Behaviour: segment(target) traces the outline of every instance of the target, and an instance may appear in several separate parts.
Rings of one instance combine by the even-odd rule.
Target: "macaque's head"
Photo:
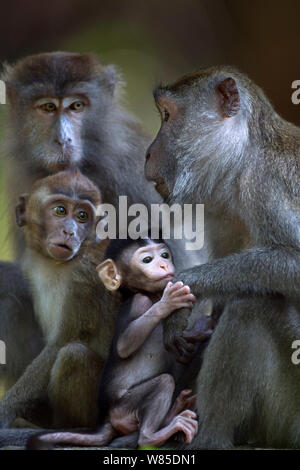
[[[197,72],[182,78],[170,85],[158,87],[154,93],[155,102],[161,116],[161,127],[155,139],[148,149],[146,156],[145,172],[147,179],[155,182],[157,191],[167,200],[187,201],[193,198],[194,194],[199,188],[199,181],[203,182],[201,190],[207,193],[212,192],[215,181],[209,169],[214,168],[213,175],[216,179],[224,168],[228,171],[237,167],[244,148],[249,142],[249,128],[248,123],[251,118],[259,120],[259,114],[269,107],[268,103],[261,90],[244,75],[233,68],[227,67],[216,67]],[[264,106],[259,105],[264,102]]]
[[[18,61],[15,66],[7,67],[2,78],[6,84],[8,109],[13,131],[15,145],[22,145],[14,154],[22,156],[22,164],[39,171],[49,173],[79,166],[87,152],[86,145],[93,146],[93,142],[98,142],[99,136],[99,127],[97,123],[101,122],[101,127],[108,119],[108,112],[113,106],[116,75],[114,68],[110,66],[103,66],[94,54],[84,54],[61,52],[37,54]],[[16,131],[19,138],[15,138]]]
[[[175,272],[171,252],[163,240],[152,240],[148,238],[144,239],[133,240],[129,239],[125,240],[115,240],[111,241],[106,252],[105,261],[100,264],[97,268],[98,273],[101,280],[107,289],[112,291],[122,287],[132,292],[150,292],[154,293],[163,291],[168,282],[172,280]]]
[[[58,173],[39,180],[35,183],[30,194],[21,196],[16,207],[16,217],[18,226],[24,226],[27,246],[45,256],[61,262],[69,261],[81,252],[87,242],[95,240],[96,207],[100,204],[100,193],[96,186],[87,178],[81,174],[78,169]]]

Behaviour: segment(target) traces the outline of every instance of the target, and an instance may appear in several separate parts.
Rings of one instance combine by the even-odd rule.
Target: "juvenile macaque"
[[[287,447],[300,447],[299,397],[300,393],[300,368],[291,363],[291,346],[300,333],[300,129],[280,117],[274,110],[262,90],[243,74],[230,67],[216,67],[183,77],[174,83],[157,89],[154,96],[162,117],[161,129],[147,152],[146,174],[149,179],[156,181],[158,190],[167,200],[182,203],[205,203],[205,235],[210,241],[212,259],[207,263],[178,273],[178,279],[189,285],[197,298],[215,297],[226,300],[225,308],[215,333],[205,353],[198,381],[197,408],[199,416],[199,432],[193,444],[195,448],[226,448],[238,443],[255,442],[261,445]],[[186,328],[189,311],[174,312],[165,322],[165,342],[180,361],[185,354],[186,338],[182,331]]]
[[[142,446],[147,445],[161,446],[172,436],[180,431],[184,434],[186,443],[191,443],[197,431],[196,412],[186,408],[192,407],[194,398],[190,396],[192,390],[183,390],[171,406],[175,385],[174,379],[170,373],[173,361],[163,346],[162,335],[162,321],[178,308],[191,307],[195,299],[188,286],[180,282],[173,284],[174,268],[170,251],[163,240],[137,239],[139,240],[116,240],[111,242],[108,248],[105,261],[97,267],[98,274],[107,289],[113,291],[121,289],[123,302],[116,324],[116,328],[108,359],[100,381],[99,394],[99,403],[100,415],[106,420],[95,434],[55,433],[42,435],[32,439],[29,444],[29,448],[44,448],[58,444],[68,444],[102,446],[107,444],[118,435],[127,435],[139,431],[138,444]]]
[[[99,281],[95,268],[104,255],[106,243],[96,243],[95,225],[96,221],[96,208],[100,202],[100,193],[96,186],[78,170],[67,170],[37,181],[28,195],[21,196],[16,211],[18,225],[24,227],[25,237],[27,246],[24,256],[23,267],[32,292],[35,312],[43,331],[46,346],[27,368],[21,377],[6,394],[0,404],[0,427],[9,427],[18,416],[43,426],[64,427],[88,427],[96,424],[97,409],[96,402],[98,384],[100,373],[108,354],[114,324],[117,298],[110,295]],[[49,413],[43,414],[50,404]]]

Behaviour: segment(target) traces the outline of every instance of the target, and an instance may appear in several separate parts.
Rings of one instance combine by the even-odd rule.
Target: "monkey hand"
[[[180,413],[180,412],[188,409],[191,410],[195,407],[196,397],[196,395],[192,395],[192,390],[188,389],[185,389],[180,392],[173,405],[176,410],[176,414]]]
[[[212,336],[213,332],[216,327],[216,322],[211,316],[203,315],[195,322],[193,328],[183,331],[183,336],[188,342],[193,343],[202,343],[208,340]]]
[[[198,431],[198,422],[196,413],[190,410],[184,410],[179,414],[175,417],[171,423],[171,426],[179,432],[184,434],[184,439],[186,444],[190,444],[193,440]]]
[[[171,282],[168,283],[164,290],[162,297],[160,301],[162,308],[162,310],[166,312],[166,317],[170,314],[175,310],[182,308],[191,308],[196,299],[190,290],[189,286],[185,285],[180,281],[174,284]]]
[[[195,349],[194,345],[186,340],[183,336],[183,331],[187,328],[188,324],[188,320],[190,313],[190,308],[185,308],[176,311],[171,315],[166,318],[163,325],[164,331],[164,343],[166,348],[175,358],[179,362],[185,364],[191,361],[191,360],[194,355]]]

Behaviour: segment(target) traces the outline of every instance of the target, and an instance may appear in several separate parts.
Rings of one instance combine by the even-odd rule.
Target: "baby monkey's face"
[[[171,281],[174,275],[175,270],[170,251],[166,245],[162,243],[158,244],[151,242],[146,245],[135,250],[130,262],[130,272],[134,274],[135,279],[131,279],[132,287],[146,291],[153,292],[158,292],[163,291],[169,281]]]

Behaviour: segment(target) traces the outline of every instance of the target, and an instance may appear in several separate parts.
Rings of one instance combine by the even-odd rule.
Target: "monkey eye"
[[[167,122],[169,120],[170,114],[167,109],[164,109],[163,112],[163,121]]]
[[[46,103],[40,106],[41,109],[46,112],[51,113],[55,112],[57,108],[55,104],[51,102],[47,103]]]
[[[69,108],[74,111],[78,112],[82,111],[84,107],[84,103],[83,102],[78,100],[78,101],[73,102],[70,106]]]
[[[146,264],[150,263],[151,262],[153,258],[149,256],[145,256],[147,257],[143,258],[142,262]]]
[[[169,259],[170,258],[170,254],[167,252],[163,252],[161,255],[162,258]]]
[[[86,222],[88,219],[88,213],[84,211],[79,211],[77,215],[78,220],[81,222]]]
[[[67,212],[66,210],[65,207],[61,206],[57,206],[53,208],[53,211],[56,215],[60,216],[64,216],[68,213]]]

